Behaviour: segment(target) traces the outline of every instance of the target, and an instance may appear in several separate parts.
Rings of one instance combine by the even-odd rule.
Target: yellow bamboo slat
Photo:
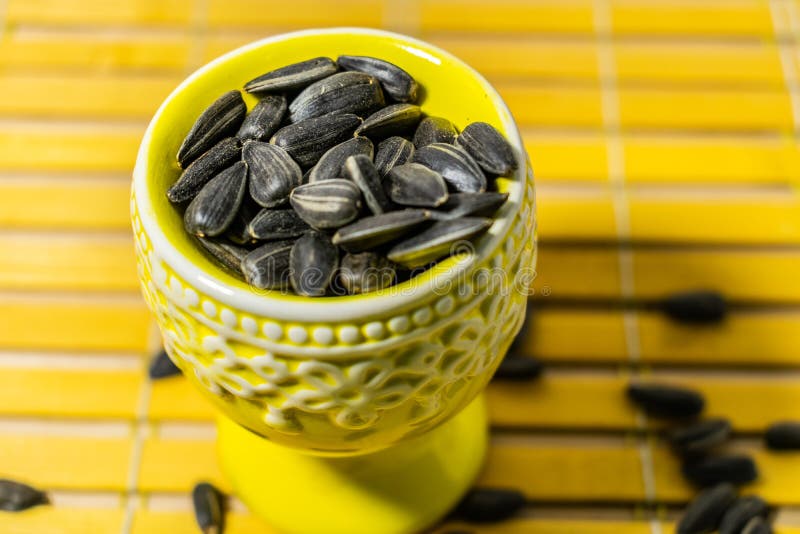
[[[534,287],[535,291],[534,296],[545,298],[572,298],[579,297],[617,298],[621,297],[619,266],[619,253],[616,248],[578,247],[555,247],[546,245],[540,247],[537,255],[536,276]]]
[[[137,510],[133,518],[131,534],[140,534],[166,533],[173,534],[197,534],[198,528],[196,520],[192,512],[153,511],[149,510]],[[255,517],[247,514],[232,512],[227,512],[225,518],[225,534],[278,534],[277,532],[263,523]]]
[[[420,15],[419,21],[423,32],[442,31],[508,32],[567,33],[585,34],[594,32],[592,5],[589,0],[571,0],[567,1],[547,0],[539,0],[535,2],[518,2],[511,0],[505,0],[492,3],[492,9],[486,9],[486,5],[478,0],[421,0],[419,5]]]
[[[124,521],[125,513],[124,509],[102,509],[41,506],[19,513],[6,513],[0,514],[0,530],[6,534],[83,534],[88,533],[107,534],[120,532]]]
[[[131,25],[187,25],[192,18],[192,0],[125,0],[110,2],[103,0],[6,0],[6,20],[11,24],[75,25],[116,25],[120,24]]]
[[[526,354],[535,356],[544,360],[557,361],[627,361],[627,351],[622,313],[614,311],[592,311],[568,310],[552,308],[538,309],[534,307],[528,319],[527,328],[521,341],[521,351]]]
[[[632,239],[641,241],[711,243],[761,245],[800,244],[800,201],[793,195],[774,197],[741,196],[732,198],[688,197],[674,197],[661,193],[635,193],[630,193],[630,229]]]
[[[0,234],[0,288],[20,290],[125,290],[134,291],[138,289],[133,243],[129,236],[95,236],[88,234],[60,235],[56,240],[51,234],[26,232],[15,234]]]
[[[524,136],[524,144],[532,165],[537,182],[543,182],[561,180],[590,181],[604,181],[608,179],[608,166],[607,145],[606,141],[599,137],[577,136],[562,136],[542,134]]]
[[[674,136],[666,137],[631,136],[623,139],[625,180],[629,182],[720,183],[797,183],[800,179],[800,153],[796,144],[789,138],[771,138],[767,139],[740,137],[706,137],[690,138]]]
[[[509,107],[515,119],[520,126],[558,126],[599,127],[603,125],[601,94],[597,88],[588,88],[572,85],[552,85],[542,86],[520,83],[503,82],[495,85]]]
[[[164,99],[181,81],[181,77],[156,76],[136,74],[97,76],[81,74],[17,74],[5,73],[0,75],[0,114],[15,116],[49,117],[114,118],[149,118]]]
[[[597,194],[577,195],[551,191],[545,188],[540,188],[537,192],[538,197],[537,206],[537,213],[539,236],[542,242],[546,243],[550,241],[615,241],[617,237],[613,203],[609,192],[602,192]]]
[[[773,43],[719,44],[712,43],[688,44],[671,42],[667,44],[638,39],[634,42],[620,42],[613,44],[617,79],[623,83],[641,81],[672,84],[704,83],[718,85],[762,85],[777,88],[784,88],[784,75],[777,47]]]
[[[143,301],[137,297],[116,297],[112,299],[98,299],[42,297],[16,295],[3,297],[0,301],[0,344],[3,348],[76,350],[115,350],[140,352],[146,350],[150,316]]]
[[[0,455],[3,459],[2,476],[22,481],[27,481],[39,487],[50,489],[98,490],[122,491],[126,489],[127,478],[132,446],[131,440],[126,438],[84,437],[69,437],[38,435],[20,435],[0,434]]]
[[[619,117],[622,128],[689,129],[711,130],[764,131],[773,130],[792,131],[793,123],[790,96],[783,90],[705,90],[645,89],[621,87],[619,91]]]
[[[7,228],[68,229],[77,229],[130,230],[129,212],[130,206],[130,183],[122,180],[41,178],[0,179],[0,225]]]
[[[113,69],[150,69],[177,70],[186,68],[190,48],[188,38],[182,35],[173,36],[144,37],[127,35],[123,37],[111,36],[98,37],[70,32],[23,32],[11,30],[5,33],[0,40],[0,66],[4,67],[25,69],[70,68],[103,72]]]
[[[135,161],[136,153],[144,131],[144,127],[118,128],[111,128],[104,126],[90,128],[80,128],[63,126],[56,128],[49,125],[34,126],[0,126],[0,169],[14,171],[18,170],[31,171],[80,171],[131,172]]]
[[[145,377],[138,371],[107,370],[59,369],[54,370],[19,368],[3,368],[0,374],[0,414],[16,416],[54,416],[74,418],[115,418],[134,419],[141,385]]]
[[[151,394],[148,411],[148,417],[153,421],[172,420],[209,421],[215,416],[215,410],[211,402],[203,398],[199,392],[186,380],[181,377],[174,377],[154,381],[151,386]]]
[[[460,532],[473,532],[477,534],[651,534],[651,528],[649,522],[641,521],[630,521],[626,522],[614,520],[544,519],[514,518],[492,524],[475,524],[460,522],[449,522],[434,532],[441,534]]]
[[[184,493],[190,491],[194,484],[202,480],[211,482],[225,491],[229,491],[229,487],[220,472],[217,461],[215,440],[171,439],[150,438],[144,442],[140,466],[138,486],[141,492],[164,491]]]
[[[768,3],[757,0],[730,0],[725,2],[684,0],[656,0],[652,1],[630,0],[611,0],[611,14],[613,31],[618,34],[655,35],[747,36],[773,36],[773,27]]]
[[[278,0],[208,0],[208,25],[212,28],[224,26],[269,28],[284,27],[364,26],[377,27],[383,25],[384,0],[348,0],[333,2],[322,0],[296,0],[288,9],[286,4]]]

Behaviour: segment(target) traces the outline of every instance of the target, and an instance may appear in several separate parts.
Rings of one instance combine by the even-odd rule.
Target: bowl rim
[[[236,310],[267,318],[305,323],[314,322],[339,322],[356,319],[366,320],[370,317],[396,313],[441,294],[434,292],[440,284],[451,288],[453,280],[490,256],[500,247],[521,207],[526,185],[528,160],[518,128],[507,106],[493,86],[473,68],[452,54],[434,45],[407,35],[377,29],[353,27],[330,28],[301,30],[270,36],[242,46],[222,55],[199,68],[178,85],[161,104],[148,125],[140,145],[133,173],[132,190],[135,196],[141,224],[158,256],[185,281],[213,299]],[[475,253],[443,260],[434,267],[406,282],[393,286],[395,290],[360,295],[318,298],[289,295],[276,291],[247,291],[231,286],[189,261],[169,240],[156,223],[157,216],[149,197],[148,165],[153,133],[165,109],[179,93],[207,73],[236,56],[279,42],[322,34],[364,35],[397,41],[408,52],[432,60],[453,62],[471,74],[484,90],[498,114],[520,164],[509,184],[509,198],[496,217],[488,231],[476,241]],[[414,283],[412,291],[403,291],[402,285]]]

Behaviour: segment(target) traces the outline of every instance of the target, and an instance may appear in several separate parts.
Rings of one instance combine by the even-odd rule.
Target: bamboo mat
[[[697,388],[707,396],[709,414],[730,416],[738,436],[732,448],[754,454],[762,477],[747,489],[780,506],[778,533],[800,533],[800,455],[764,451],[758,436],[772,420],[800,417],[800,164],[800,2],[791,0],[353,0],[115,0],[3,0],[0,7],[0,474],[48,489],[55,504],[18,514],[0,514],[0,533],[195,533],[187,491],[201,478],[226,487],[216,464],[211,410],[180,377],[152,383],[146,379],[147,358],[158,342],[138,290],[128,218],[129,175],[145,124],[163,98],[187,73],[227,50],[264,36],[302,27],[349,25],[381,27],[418,36],[453,52],[485,74],[503,94],[522,129],[538,182],[540,229],[539,272],[523,349],[547,364],[543,379],[528,383],[493,383],[488,390],[494,442],[481,484],[521,489],[532,503],[520,519],[489,526],[448,525],[486,534],[656,534],[669,531],[676,511],[693,493],[679,475],[679,466],[642,417],[625,401],[623,390],[630,376],[646,375]],[[735,305],[728,321],[717,327],[678,325],[645,305],[670,293],[698,288],[719,290]],[[264,531],[236,502],[226,532],[240,534]]]

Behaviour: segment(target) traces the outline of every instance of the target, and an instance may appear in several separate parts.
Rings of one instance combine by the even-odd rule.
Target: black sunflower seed
[[[410,162],[414,154],[415,148],[411,142],[401,137],[390,137],[379,143],[377,151],[375,155],[375,165],[381,176],[385,176],[393,167]]]
[[[238,130],[247,112],[246,106],[239,90],[234,90],[226,93],[218,99],[202,113],[192,127],[179,148],[177,158],[181,167],[185,168],[196,159],[210,149],[225,137],[233,136]]]
[[[413,137],[413,143],[416,148],[420,148],[433,143],[441,143],[454,144],[458,135],[458,132],[454,124],[445,118],[437,117],[426,117],[418,125]]]
[[[711,324],[721,322],[727,314],[727,305],[723,296],[713,291],[697,291],[693,292],[681,293],[667,297],[661,304],[661,308],[666,315],[677,322],[692,324]]]
[[[386,175],[384,186],[387,194],[392,201],[403,206],[424,207],[434,208],[441,205],[447,201],[448,197],[447,187],[441,175],[437,172],[417,163],[407,163],[395,167]]]
[[[234,244],[242,246],[246,246],[252,244],[254,240],[248,230],[249,224],[262,208],[247,194],[246,194],[232,222],[223,235]]]
[[[330,237],[320,232],[310,230],[296,241],[290,254],[290,279],[292,286],[297,294],[307,296],[321,296],[325,294],[338,267],[339,261],[338,248],[331,243]]]
[[[709,457],[683,462],[682,472],[686,478],[697,486],[704,487],[711,486],[723,482],[739,485],[749,483],[758,478],[758,471],[755,463],[751,457],[744,455],[730,455],[726,456]]]
[[[202,482],[194,486],[192,493],[192,499],[196,521],[200,529],[203,534],[222,534],[225,526],[225,497],[223,493],[211,484],[206,482]]]
[[[222,234],[232,222],[243,200],[247,184],[247,163],[239,162],[225,170],[208,182],[187,207],[184,217],[184,225],[187,231],[198,236],[216,236]]]
[[[302,121],[283,127],[274,134],[269,142],[287,151],[301,166],[306,167],[314,165],[327,150],[351,137],[354,131],[362,121],[358,116],[346,113],[334,113]]]
[[[199,237],[197,240],[205,252],[219,264],[228,269],[233,274],[243,280],[242,266],[242,262],[249,252],[249,250],[220,239],[205,238]]]
[[[189,165],[182,173],[176,182],[167,190],[167,198],[174,203],[182,203],[193,199],[207,182],[240,159],[242,150],[242,145],[239,139],[232,138],[225,138]]]
[[[480,168],[470,155],[459,147],[443,143],[433,143],[416,150],[413,157],[413,161],[422,164],[439,173],[451,189],[457,192],[484,192],[487,187],[487,180]]]
[[[353,181],[361,191],[366,204],[372,213],[377,215],[383,213],[392,209],[392,205],[386,196],[381,179],[371,160],[368,156],[363,155],[350,156],[345,162],[344,170],[346,177]]]
[[[149,364],[148,373],[149,378],[154,379],[159,379],[179,375],[181,374],[181,370],[177,367],[164,349],[162,349],[153,356]]]
[[[350,113],[360,116],[367,116],[385,105],[384,95],[379,83],[374,77],[358,72],[341,72],[315,82],[304,89],[289,105],[289,118],[294,123],[332,113]]]
[[[292,191],[290,198],[291,205],[300,217],[312,227],[318,229],[335,229],[346,225],[357,217],[361,208],[361,192],[353,182],[343,179],[333,179],[299,186]]]
[[[373,138],[384,138],[390,136],[396,136],[404,134],[414,129],[422,116],[420,107],[412,104],[393,104],[385,107],[375,112],[366,118],[362,124],[356,129],[355,134]]]
[[[785,421],[771,424],[767,429],[765,433],[765,443],[768,448],[774,450],[800,450],[800,422]]]
[[[683,427],[677,428],[669,432],[668,438],[673,448],[684,456],[696,456],[704,453],[724,443],[729,439],[731,432],[731,423],[726,419],[717,418],[697,422]]]
[[[513,149],[504,136],[492,126],[483,122],[478,122],[467,125],[458,137],[456,143],[467,151],[483,170],[491,174],[501,176],[506,175],[517,168],[518,164]]]
[[[492,219],[482,218],[464,217],[464,218],[447,221],[438,221],[429,228],[418,234],[397,244],[386,254],[390,260],[410,268],[420,267],[451,253],[458,244],[473,237],[489,228],[492,223]]]
[[[374,148],[372,143],[367,137],[355,137],[335,146],[325,152],[316,164],[311,169],[306,184],[329,179],[340,178],[344,176],[344,164],[348,157],[356,155],[365,155],[372,161]]]
[[[731,484],[723,483],[701,492],[690,502],[678,523],[676,529],[677,534],[698,534],[711,532],[717,529],[726,510],[736,498],[736,490]]]
[[[254,107],[244,120],[236,135],[240,139],[244,140],[249,139],[259,141],[266,141],[276,132],[282,121],[287,109],[287,103],[286,98],[282,95],[267,95]]]
[[[432,218],[439,220],[446,220],[453,219],[468,215],[486,217],[491,217],[505,202],[508,198],[508,193],[486,192],[481,193],[453,193],[449,194],[447,201],[435,211],[432,211]]]
[[[383,60],[367,56],[339,56],[336,61],[342,69],[362,72],[371,75],[380,81],[387,94],[394,100],[398,102],[412,102],[416,100],[418,87],[417,83],[406,71],[395,65]]]
[[[740,532],[740,534],[772,534],[773,531],[771,526],[761,517],[752,517],[747,523]]]
[[[537,378],[541,375],[543,367],[540,360],[530,357],[515,357],[508,354],[502,361],[496,371],[493,378],[504,380],[517,380],[521,381],[530,380]]]
[[[243,160],[247,163],[249,174],[249,189],[250,195],[261,207],[272,208],[285,203],[293,189],[301,184],[302,178],[302,170],[286,151],[272,144],[254,141],[247,141],[244,146],[242,153]]]
[[[702,411],[705,404],[703,396],[697,392],[689,389],[660,384],[631,383],[627,389],[627,396],[648,414],[656,417],[673,418],[688,418],[698,416]]]
[[[396,278],[396,271],[392,263],[379,254],[371,252],[365,252],[356,254],[346,254],[341,261],[339,273],[339,277],[342,287],[350,294],[361,294],[383,289],[393,284]]]
[[[753,517],[765,517],[768,512],[768,505],[763,499],[754,495],[738,498],[725,512],[719,525],[719,534],[738,534]]]
[[[334,61],[326,57],[316,58],[285,66],[264,74],[248,82],[244,87],[247,92],[254,93],[280,92],[300,89],[314,82],[334,74],[339,70]]]
[[[422,209],[406,209],[363,218],[338,230],[333,237],[333,243],[341,246],[346,250],[352,252],[359,252],[370,249],[402,237],[430,219],[430,212]]]
[[[282,289],[289,286],[290,262],[290,254],[294,243],[293,239],[269,242],[248,253],[242,262],[241,268],[247,282],[260,289]]]
[[[461,500],[454,511],[455,517],[468,521],[477,522],[495,522],[510,518],[520,511],[526,504],[525,496],[520,491],[512,489],[488,488],[474,488]]]
[[[302,235],[310,229],[309,225],[292,209],[267,209],[265,208],[258,213],[248,226],[248,231],[249,235],[258,240],[284,240],[298,237]]]
[[[8,512],[17,512],[25,510],[35,506],[50,503],[46,493],[31,486],[23,483],[8,479],[0,479],[0,510]]]

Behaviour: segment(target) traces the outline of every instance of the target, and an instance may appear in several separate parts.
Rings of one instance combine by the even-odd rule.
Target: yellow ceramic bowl
[[[374,451],[433,429],[460,411],[484,388],[523,321],[534,260],[534,183],[518,130],[505,104],[485,79],[452,55],[421,41],[382,31],[345,28],[299,32],[269,38],[230,52],[191,75],[163,103],[146,131],[135,167],[131,207],[140,279],[146,299],[157,318],[167,351],[184,373],[233,420],[274,442],[303,450],[334,454],[354,454]],[[523,163],[515,176],[500,180],[499,187],[511,196],[488,233],[477,241],[475,253],[452,257],[431,270],[383,294],[315,299],[254,290],[214,265],[183,232],[180,213],[166,200],[165,191],[180,175],[175,156],[181,140],[199,113],[221,94],[273,68],[318,56],[336,57],[341,54],[370,55],[388,60],[407,70],[425,89],[420,103],[426,114],[446,117],[462,128],[472,121],[487,121],[505,134]],[[250,107],[256,100],[246,95]]]

